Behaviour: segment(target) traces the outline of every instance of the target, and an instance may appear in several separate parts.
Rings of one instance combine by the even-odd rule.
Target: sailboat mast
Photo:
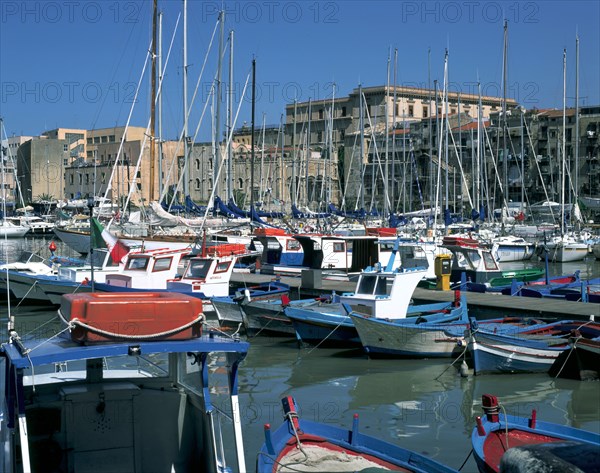
[[[231,29],[229,36],[229,79],[228,102],[227,125],[228,135],[231,135],[233,123],[233,97],[234,99],[233,91],[233,50],[234,33]],[[228,200],[233,198],[233,189],[232,182],[233,178],[232,171],[233,164],[232,147],[231,139],[228,138],[227,161],[227,194]]]
[[[304,154],[305,158],[305,195],[305,201],[307,208],[309,205],[309,166],[310,156],[311,134],[312,103],[311,98],[309,98],[308,105],[307,128],[307,133],[305,145],[305,150]]]
[[[579,38],[577,34],[576,41],[576,60],[575,89],[576,87],[575,94],[575,182],[574,184],[575,200],[576,205],[579,191],[579,148],[580,136],[579,105]]]
[[[359,116],[360,138],[360,145],[359,143],[360,151],[360,208],[364,210],[364,170],[365,166],[364,159],[364,118],[363,101],[362,86],[363,85],[359,84]]]
[[[162,28],[163,12],[158,12],[158,45],[158,69],[160,89],[158,101],[158,176],[159,200],[163,192],[163,152],[162,129],[162,108],[163,104],[162,83],[163,79],[162,54]]]
[[[151,201],[154,200],[155,182],[156,143],[155,136],[156,138],[155,114],[156,116],[155,106],[157,67],[157,23],[158,19],[157,0],[153,0],[152,39],[152,50],[151,73],[151,83],[150,122],[150,148],[149,191],[148,197]]]
[[[395,212],[395,184],[396,152],[396,139],[395,128],[397,116],[397,55],[398,51],[395,47],[394,54],[394,73],[393,71],[394,79],[393,105],[392,120],[392,155],[391,178],[391,192],[390,190],[391,206],[390,213]]]
[[[256,61],[257,60],[253,59],[252,64],[252,89],[251,116],[251,174],[250,197],[250,204],[251,220],[254,209],[254,175],[255,153],[255,94],[256,84],[255,73]]]
[[[219,43],[217,71],[216,98],[215,139],[215,156],[213,170],[213,181],[214,195],[218,195],[219,191],[219,184],[218,179],[222,152],[221,145],[221,118],[222,96],[222,62],[224,47],[224,45],[225,12],[222,10],[219,15],[220,28],[219,37]]]
[[[294,106],[293,125],[291,145],[292,145],[292,167],[290,193],[290,200],[292,205],[296,205],[296,148],[295,144],[297,128],[297,100],[295,97],[294,102]]]
[[[564,226],[565,224],[564,203],[565,197],[566,157],[566,48],[563,51],[563,103],[562,126],[562,137],[561,152],[562,156],[561,177],[561,236],[564,236],[565,230]]]
[[[449,111],[448,108],[448,50],[446,49],[445,57],[444,78],[444,106],[445,108],[443,121],[444,131],[444,149],[445,173],[445,210],[449,210],[449,155],[448,130],[449,126],[448,115]]]
[[[187,66],[188,68],[187,59],[187,0],[183,0],[183,79],[183,110],[184,120],[183,131],[184,153],[184,161],[183,166],[184,170],[183,189],[184,195],[189,195],[189,179],[190,171],[188,162],[189,156],[188,129],[188,113],[187,80]]]
[[[388,54],[387,69],[387,77],[385,99],[385,147],[384,190],[383,200],[384,208],[384,216],[385,218],[389,217],[389,204],[388,206],[389,198],[388,192],[389,184],[389,98],[390,76],[391,54]]]
[[[504,200],[503,198],[504,203],[503,208],[509,201],[508,176],[508,160],[507,137],[507,102],[506,104],[507,96],[507,65],[508,43],[508,32],[507,34],[508,23],[506,19],[504,22],[504,35],[503,58],[503,97],[502,102],[503,124],[503,159],[504,163],[503,170]]]

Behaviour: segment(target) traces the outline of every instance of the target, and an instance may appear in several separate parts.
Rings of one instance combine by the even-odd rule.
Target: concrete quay
[[[569,320],[589,320],[592,314],[596,320],[600,320],[600,304],[594,304],[542,298],[514,297],[495,294],[467,292],[467,301],[469,308],[469,314],[481,319],[508,316],[519,316]],[[278,280],[290,286],[293,295],[297,298],[330,294],[334,291],[339,294],[345,292],[353,292],[356,286],[355,282],[323,279],[281,276]],[[417,303],[430,303],[450,301],[454,299],[454,291],[440,291],[417,288],[413,295],[413,300]],[[231,284],[237,287],[251,286],[270,281],[276,279],[273,275],[249,273],[234,273],[231,279]],[[312,279],[314,284],[309,284]]]

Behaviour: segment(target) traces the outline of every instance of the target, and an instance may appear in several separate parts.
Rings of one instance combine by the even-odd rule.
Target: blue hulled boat
[[[123,295],[97,294],[66,295],[61,312],[68,325],[55,336],[41,340],[23,339],[13,330],[9,330],[9,340],[0,346],[1,381],[4,391],[0,408],[0,470],[9,473],[36,471],[203,471],[217,473],[229,471],[224,465],[237,465],[236,471],[246,471],[238,397],[238,368],[250,346],[246,343],[211,332],[202,335],[202,302],[191,297],[155,293]],[[211,371],[216,361],[229,380],[227,416],[213,405]],[[218,428],[227,417],[233,419],[233,447],[226,454]]]
[[[265,425],[265,443],[262,447],[257,459],[257,473],[271,473],[289,471],[317,472],[334,471],[397,471],[431,473],[456,473],[456,470],[443,465],[425,456],[369,436],[360,432],[358,415],[354,415],[352,429],[348,430],[330,425],[310,421],[299,418],[294,399],[290,395],[282,400],[285,418],[284,424],[272,433],[269,424]]]
[[[485,416],[476,418],[476,425],[471,436],[474,454],[480,473],[495,473],[501,471],[521,472],[540,471],[582,472],[597,471],[600,463],[600,434],[551,423],[538,421],[536,411],[533,410],[530,418],[517,417],[502,412],[497,397],[487,394],[482,396],[482,406]]]

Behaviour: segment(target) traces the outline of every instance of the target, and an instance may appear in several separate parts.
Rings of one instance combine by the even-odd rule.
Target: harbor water
[[[280,398],[292,394],[300,407],[300,417],[350,428],[353,414],[359,414],[361,428],[365,433],[430,456],[451,467],[459,468],[472,451],[470,437],[476,416],[481,414],[481,395],[489,393],[497,396],[507,413],[528,417],[535,408],[539,420],[600,432],[600,382],[583,382],[550,378],[547,374],[460,376],[449,360],[370,360],[359,350],[345,350],[326,348],[299,348],[294,340],[286,338],[264,337],[260,335],[252,339],[249,353],[241,368],[239,383],[241,413],[248,471],[253,471],[257,453],[263,441],[263,426],[267,423],[276,429],[283,421]],[[11,308],[19,333],[50,337],[61,329],[54,309],[20,306]],[[0,242],[1,259],[15,260],[22,250],[44,251],[50,240],[24,239]],[[582,263],[549,264],[551,274],[571,273],[579,268],[583,278],[600,277],[600,263],[590,257]],[[8,310],[4,301],[1,312],[1,336],[5,341]],[[471,455],[461,471],[476,472],[476,465]],[[213,386],[213,394],[218,405],[219,393],[227,387],[224,381],[222,385]],[[59,243],[57,254],[65,251]],[[544,263],[530,262],[530,266]],[[220,363],[215,360],[215,371]]]

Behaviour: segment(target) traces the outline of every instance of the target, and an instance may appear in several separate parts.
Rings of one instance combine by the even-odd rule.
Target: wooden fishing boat
[[[359,419],[356,413],[353,418],[352,430],[347,430],[327,424],[319,423],[299,418],[297,407],[293,398],[289,396],[282,400],[285,421],[283,425],[273,432],[269,424],[265,425],[265,442],[257,458],[256,473],[313,472],[335,471],[340,472],[373,471],[398,471],[409,472],[448,473],[457,471],[425,456],[364,434],[359,431]]]
[[[506,271],[501,269],[492,251],[484,246],[477,240],[470,238],[448,236],[444,238],[441,245],[452,252],[452,264],[451,281],[460,282],[461,274],[465,274],[469,283],[482,286],[474,286],[469,288],[481,293],[488,288],[510,286],[512,280],[523,281],[537,280],[544,275],[544,269],[539,268]]]
[[[0,347],[0,358],[5,366],[0,372],[4,400],[0,405],[0,470],[9,473],[32,471],[190,471],[223,472],[223,465],[235,465],[236,471],[246,471],[237,386],[238,367],[249,349],[249,344],[212,332],[201,334],[201,301],[184,296],[161,294],[88,294],[80,296],[70,296],[62,311],[68,324],[59,336],[42,339],[21,339],[13,329],[9,333],[9,340]],[[219,368],[219,391],[229,399],[215,408],[212,394],[217,381],[210,372]],[[225,448],[219,430],[227,421],[231,418],[233,448]],[[225,373],[228,382],[221,384]]]
[[[471,437],[474,454],[480,473],[496,473],[500,471],[522,472],[531,471],[597,471],[597,466],[600,462],[600,434],[537,420],[537,413],[534,409],[529,419],[501,413],[501,406],[495,396],[486,394],[482,398],[482,406],[485,416],[476,418],[476,424]],[[545,464],[549,469],[544,469]]]
[[[242,310],[250,306],[256,306],[267,313],[273,315],[279,312],[283,313],[282,303],[286,300],[284,296],[289,297],[290,286],[276,280],[238,290],[234,295],[212,297],[211,301],[221,326],[237,326],[243,322]],[[269,302],[274,304],[268,305]]]
[[[471,324],[471,334],[468,340],[468,345],[475,374],[490,373],[547,372],[560,354],[569,348],[569,337],[576,333],[582,338],[592,339],[600,336],[600,324],[591,321],[585,322],[571,320],[554,322],[549,324],[537,324],[524,329],[520,329],[513,333],[495,333],[475,322]]]
[[[585,381],[592,380],[598,380],[600,377],[600,337],[592,339],[587,339],[577,335],[569,338],[569,349],[560,354],[550,368],[549,375],[553,377],[558,377]]]
[[[397,267],[396,256],[400,244],[397,239],[387,264],[384,268],[379,264],[367,267],[360,273],[355,292],[343,294],[330,300],[322,299],[292,302],[285,310],[285,315],[292,320],[298,341],[313,344],[347,346],[360,346],[360,339],[349,314],[354,311],[370,315],[375,318],[399,319],[407,317],[413,292],[426,272],[424,268],[415,268],[401,269]],[[443,304],[444,308],[449,304]]]

